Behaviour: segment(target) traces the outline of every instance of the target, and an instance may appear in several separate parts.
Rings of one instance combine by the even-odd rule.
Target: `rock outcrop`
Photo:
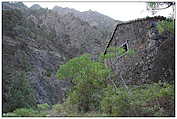
[[[55,75],[58,68],[72,58],[86,53],[90,53],[95,56],[104,51],[106,44],[106,39],[109,39],[116,21],[108,17],[97,12],[92,11],[80,12],[73,9],[56,7],[52,10],[48,9],[44,9],[37,5],[30,8],[26,7],[23,3],[15,3],[3,2],[2,7],[3,36],[2,42],[3,50],[2,48],[3,68],[3,112],[8,112],[7,106],[9,102],[9,87],[12,80],[17,80],[14,73],[25,72],[27,79],[30,83],[30,85],[35,91],[34,95],[38,103],[45,103],[52,104],[61,103],[65,97],[65,93],[72,85],[68,78],[64,81],[56,79]],[[161,20],[166,19],[161,17],[151,18],[143,19],[122,23],[118,21],[115,33],[107,47],[126,47],[127,50],[135,50],[135,54],[129,56],[125,55],[118,58],[108,60],[107,63],[114,71],[117,74],[116,79],[117,83],[121,83],[120,77],[126,80],[126,84],[138,84],[161,81],[165,81],[170,82],[174,81],[174,38],[174,34],[166,31],[160,35],[157,31],[156,24]]]
[[[103,50],[106,38],[111,32],[109,29],[106,34],[96,27],[98,26],[92,26],[87,20],[89,16],[83,20],[78,17],[72,13],[60,14],[54,10],[44,9],[37,5],[30,8],[26,7],[23,3],[14,3],[2,2],[2,9],[3,17],[2,15],[3,27],[3,38],[2,42],[3,46],[3,97],[3,112],[10,111],[6,108],[9,102],[9,89],[11,80],[16,80],[16,77],[11,74],[17,73],[22,71],[25,72],[26,76],[29,81],[31,86],[35,91],[35,96],[38,103],[44,103],[53,104],[62,102],[66,91],[71,85],[69,81],[61,81],[56,79],[55,75],[57,70],[61,64],[63,64],[72,58],[86,53],[90,53],[96,55]],[[110,26],[113,27],[114,20],[110,18],[109,19],[111,22]],[[96,18],[101,20],[104,16],[101,15]],[[95,21],[98,25],[97,21]]]
[[[175,46],[174,33],[173,33],[166,31],[162,32],[164,33],[159,33],[157,29],[157,26],[158,22],[166,19],[163,17],[155,17],[151,18],[141,19],[120,24],[116,26],[115,32],[111,39],[108,43],[105,52],[105,54],[110,52],[107,51],[109,47],[121,47],[125,46],[130,50],[134,50],[136,54],[130,55],[116,56],[118,57],[114,58],[108,59],[106,62],[108,66],[112,68],[116,75],[115,79],[120,85],[122,82],[121,78],[123,78],[126,82],[126,83],[131,85],[134,84],[139,84],[146,83],[163,81],[164,82],[174,82],[174,77],[175,71],[174,73],[175,60],[174,62],[175,57],[174,52],[175,52],[174,48]]]

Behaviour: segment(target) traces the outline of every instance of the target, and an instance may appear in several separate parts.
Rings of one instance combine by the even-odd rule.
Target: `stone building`
[[[175,77],[175,48],[174,50],[175,42],[175,36],[173,33],[166,31],[162,33],[159,33],[157,29],[157,23],[162,20],[163,20],[167,19],[163,17],[158,16],[160,17],[151,17],[128,22],[120,24],[117,25],[112,35],[111,40],[109,40],[105,49],[104,54],[108,54],[109,53],[108,49],[111,47],[119,47],[124,48],[127,53],[123,53],[125,54],[121,56],[116,55],[116,57],[113,57],[105,60],[105,63],[113,70],[115,74],[112,78],[117,84],[121,84],[123,79],[125,84],[138,84],[154,82],[163,81],[171,82],[174,81]],[[135,50],[134,54],[128,55],[128,50]]]

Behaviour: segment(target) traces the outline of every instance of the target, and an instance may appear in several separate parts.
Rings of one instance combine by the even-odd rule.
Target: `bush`
[[[139,88],[128,87],[130,88],[129,91],[124,88],[119,88],[115,91],[113,87],[111,86],[107,87],[104,92],[104,97],[101,102],[101,110],[102,112],[110,115],[111,116],[170,116],[174,114],[173,112],[174,110],[169,111],[169,108],[172,108],[174,105],[174,88],[172,85],[159,83],[155,83],[153,84],[147,84],[137,87]]]
[[[52,110],[58,113],[62,112],[64,107],[63,106],[62,104],[56,104],[52,106]]]
[[[165,84],[164,83],[163,88],[160,89],[159,97],[164,96],[172,96],[173,97],[175,92],[174,91],[174,86],[169,84]]]
[[[174,21],[170,20],[162,20],[164,21],[160,21],[157,26],[158,31],[161,33],[167,30],[168,31],[174,33],[174,28],[175,24],[174,26]]]
[[[6,108],[5,111],[7,111],[7,112],[15,110],[17,108],[32,108],[37,106],[35,96],[34,97],[35,92],[34,91],[31,87],[29,82],[26,78],[26,73],[24,72],[16,72],[12,74],[11,73],[10,84],[8,84],[9,88],[8,96],[6,100],[8,102],[6,103],[5,104]]]
[[[174,86],[168,84],[160,83],[155,83],[153,84],[148,84],[142,85],[138,87],[130,86],[128,90],[123,87],[120,87],[116,89],[113,86],[109,85],[105,88],[103,90],[101,98],[100,105],[98,105],[99,110],[92,110],[82,113],[80,112],[79,108],[80,108],[78,104],[76,103],[70,102],[74,100],[70,96],[67,98],[63,104],[58,104],[53,106],[53,112],[58,115],[63,116],[174,116],[174,108],[173,110],[174,104]],[[79,98],[80,97],[74,99],[76,99],[76,102]]]
[[[39,113],[38,112],[30,108],[29,109],[25,108],[19,108],[21,109],[17,109],[12,113],[15,113],[16,116],[29,117],[35,116]]]
[[[79,115],[78,106],[77,104],[72,104],[70,101],[70,97],[68,97],[63,104],[57,104],[52,106],[52,113],[53,111],[54,115],[67,116],[78,116]]]
[[[115,91],[113,87],[112,86],[108,86],[105,90],[105,92],[103,93],[105,93],[104,97],[101,102],[101,111],[102,109],[103,113],[107,113],[111,115],[112,116],[120,116],[124,115],[124,113],[129,109],[130,103],[129,105],[130,101],[129,103],[128,91],[127,93],[126,89],[122,88],[120,88]]]
[[[37,109],[29,108],[19,108],[15,110],[14,110],[12,114],[10,114],[16,117],[42,117],[47,115],[49,113],[44,111],[46,110],[41,111],[35,110]]]
[[[46,103],[42,104],[38,104],[37,107],[39,111],[49,110],[50,106]]]
[[[70,92],[68,94],[68,99],[72,106],[73,105],[77,105],[80,112],[86,112],[93,109],[99,110],[98,109],[101,98],[102,90],[105,86],[106,88],[106,82],[105,82],[107,77],[110,72],[110,70],[105,67],[104,64],[100,63],[101,62],[92,61],[90,55],[82,55],[84,56],[77,57],[72,59],[67,63],[61,66],[57,73],[57,77],[60,79],[70,78],[73,79],[72,82],[74,85]]]
[[[108,48],[107,49],[107,53],[106,54],[102,53],[100,54],[99,58],[100,62],[102,62],[107,59],[116,58],[116,57],[126,55],[124,54],[131,56],[136,54],[136,51],[133,49],[128,49],[128,50],[127,52],[124,48],[118,47],[110,47]]]
[[[171,107],[174,107],[174,86],[164,83],[160,83],[146,84],[138,86],[137,85],[133,86],[129,86],[128,88],[122,87],[116,88],[106,83],[107,76],[111,74],[111,71],[105,67],[102,63],[91,60],[90,55],[84,55],[79,57],[71,59],[69,62],[61,66],[57,73],[57,77],[60,79],[71,78],[74,85],[68,93],[68,96],[64,103],[53,107],[59,115],[68,116],[89,115],[94,113],[92,112],[97,112],[94,114],[102,114],[108,116],[159,116],[159,115],[163,116],[174,115],[174,109]]]

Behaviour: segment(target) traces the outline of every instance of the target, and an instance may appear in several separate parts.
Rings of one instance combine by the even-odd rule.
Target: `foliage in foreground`
[[[13,73],[9,76],[11,77],[9,83],[10,83],[9,86],[8,96],[7,96],[6,100],[3,100],[4,105],[2,106],[5,106],[3,111],[6,112],[7,110],[7,112],[15,110],[17,108],[33,108],[37,106],[36,104],[36,100],[34,95],[34,91],[30,85],[28,80],[26,78],[26,73],[24,72],[15,72],[17,73]]]
[[[37,107],[37,108],[40,112],[42,110],[47,110],[51,107],[46,103],[42,104],[38,104]]]
[[[86,112],[94,109],[97,110],[98,110],[99,104],[101,99],[102,89],[106,87],[106,79],[108,75],[110,72],[110,70],[105,67],[104,64],[100,63],[101,62],[92,61],[90,55],[82,55],[84,56],[77,57],[72,59],[67,63],[61,66],[57,73],[57,77],[60,79],[71,78],[73,79],[72,82],[74,85],[70,92],[68,94],[68,99],[71,104],[76,106],[78,111],[82,112]]]
[[[129,87],[129,90],[128,90],[124,88],[118,88],[115,92],[111,86],[109,86],[104,92],[104,96],[101,102],[101,108],[102,112],[109,114],[111,116],[170,116],[174,115],[173,109],[172,112],[168,112],[171,110],[167,110],[172,106],[174,106],[174,87],[168,84],[165,84],[155,83],[153,84],[149,84],[143,85],[137,88]],[[163,105],[166,104],[168,105]]]
[[[37,108],[19,108],[10,113],[3,114],[4,117],[40,117],[47,116],[48,113],[47,112],[49,109],[49,105],[45,103],[46,104],[39,104],[38,103]]]
[[[90,115],[94,116],[98,115],[103,116],[174,116],[174,86],[167,84],[163,83],[145,84],[138,87],[136,86],[129,86],[128,88],[120,87],[116,89],[108,83],[106,79],[111,72],[110,70],[105,67],[103,63],[97,62],[91,60],[89,55],[83,55],[83,56],[75,58],[71,60],[67,63],[61,66],[57,73],[58,79],[72,78],[73,83],[74,85],[70,92],[68,92],[68,96],[64,103],[53,106],[53,111],[57,114],[61,116],[86,116]]]
[[[77,107],[78,106],[71,104],[67,98],[65,102],[66,103],[54,105],[53,107],[53,111],[57,114],[61,115],[62,116],[174,116],[174,108],[173,110],[174,104],[174,86],[167,84],[155,83],[153,84],[147,84],[136,88],[132,87],[129,87],[129,91],[124,88],[118,88],[115,92],[115,90],[111,85],[104,89],[103,96],[101,97],[102,99],[100,103],[99,110],[95,111],[89,111],[84,113],[80,112],[78,112]]]

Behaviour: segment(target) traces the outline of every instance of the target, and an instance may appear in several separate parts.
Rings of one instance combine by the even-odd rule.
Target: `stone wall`
[[[121,83],[120,77],[121,77],[125,80],[127,84],[135,84],[148,83],[154,81],[174,81],[174,57],[175,59],[174,52],[174,34],[167,32],[167,31],[161,34],[158,31],[156,27],[158,22],[165,19],[164,17],[153,17],[155,18],[150,18],[139,20],[127,22],[128,23],[119,24],[115,30],[115,32],[112,36],[112,39],[109,41],[105,51],[105,53],[109,53],[108,48],[111,47],[120,47],[124,44],[127,44],[129,50],[133,50],[136,52],[132,55],[125,54],[124,56],[116,56],[116,58],[113,58],[106,60],[106,64],[115,72],[116,76],[114,77],[118,83]]]

